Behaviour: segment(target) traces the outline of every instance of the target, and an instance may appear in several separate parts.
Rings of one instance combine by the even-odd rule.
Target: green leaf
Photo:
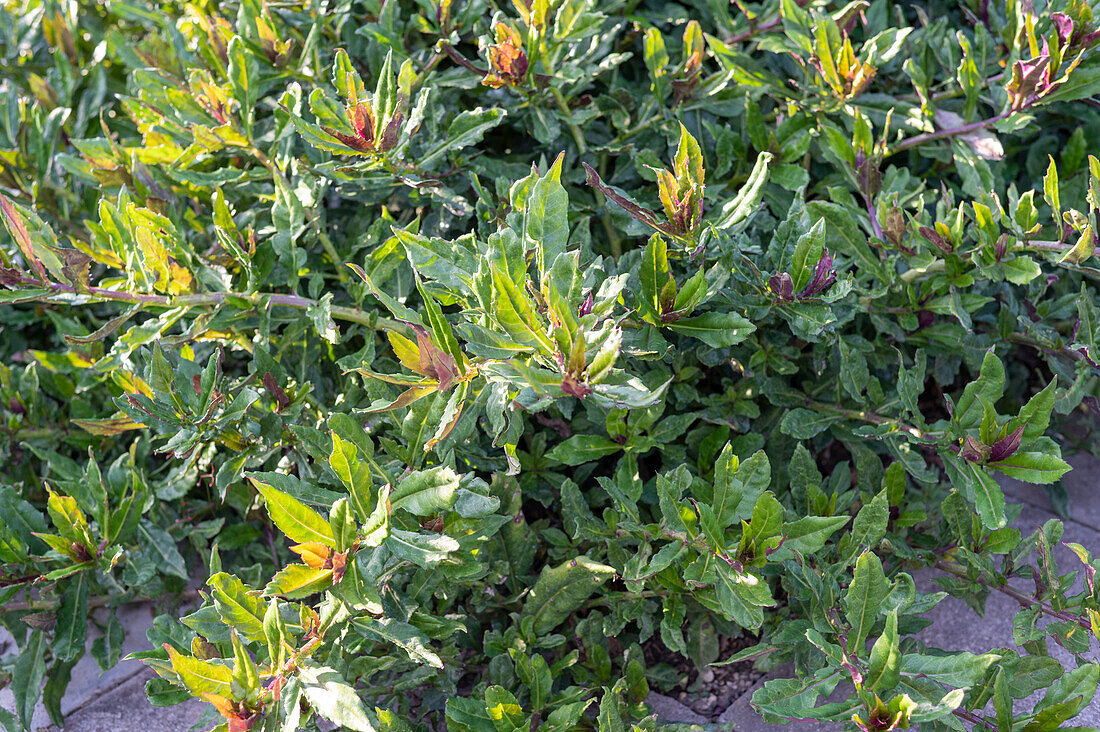
[[[211,590],[211,596],[219,616],[230,626],[234,628],[250,641],[264,640],[264,618],[267,607],[259,592],[248,588],[235,575],[219,572],[210,577],[207,582]]]
[[[545,175],[539,178],[532,187],[523,212],[523,234],[525,242],[537,251],[539,259],[538,264],[540,273],[545,275],[558,256],[566,250],[569,235],[568,212],[568,196],[560,181],[561,171],[564,154],[561,152]]]
[[[794,292],[797,293],[803,290],[811,280],[815,266],[822,256],[824,245],[825,230],[824,219],[818,219],[809,230],[800,236],[795,245],[790,272],[789,272],[794,284]]]
[[[869,502],[862,507],[855,517],[850,537],[849,547],[854,552],[876,547],[885,535],[889,519],[889,505],[887,489],[883,489]]]
[[[810,556],[821,549],[831,535],[848,523],[849,516],[808,516],[791,523],[785,524],[783,528],[784,541],[769,559],[780,562],[794,557],[793,553],[797,552],[803,556]]]
[[[579,434],[573,436],[559,444],[547,453],[547,457],[567,465],[573,466],[596,460],[619,451],[624,446],[607,438],[591,435]]]
[[[584,701],[568,703],[557,707],[547,716],[547,723],[549,730],[573,730],[594,700],[589,699]]]
[[[122,626],[113,610],[108,616],[107,625],[102,635],[94,640],[91,647],[91,654],[102,671],[110,670],[118,661],[124,636]]]
[[[326,489],[312,484],[292,475],[266,471],[249,472],[249,475],[299,500],[308,505],[319,507],[327,507],[346,494],[340,492]]]
[[[889,588],[880,560],[873,552],[864,551],[857,560],[852,581],[844,597],[845,615],[851,627],[848,636],[847,650],[852,653],[863,648],[863,644],[880,612],[882,603],[888,593]]]
[[[1029,655],[1018,658],[1011,667],[1011,674],[1006,674],[1006,685],[1014,698],[1023,698],[1041,689],[1049,689],[1055,681],[1062,677],[1064,673],[1061,663],[1057,660],[1048,656],[1033,656]]]
[[[799,407],[785,412],[779,426],[782,432],[798,440],[810,439],[823,432],[831,426],[840,422],[843,418],[838,415],[830,414]]]
[[[1005,512],[1003,492],[991,475],[981,466],[967,463],[973,482],[971,488],[976,509],[983,525],[989,529],[998,529],[1004,527],[1008,521]]]
[[[876,641],[872,648],[869,663],[869,671],[864,681],[867,687],[877,692],[885,692],[895,687],[899,682],[902,656],[900,650],[897,626],[897,608],[887,613],[885,626],[882,634]]]
[[[164,644],[168,653],[172,668],[178,676],[183,684],[193,695],[198,696],[204,693],[210,693],[226,697],[231,697],[232,670],[227,666],[217,663],[181,654],[171,644]]]
[[[246,648],[238,633],[234,629],[230,634],[234,657],[234,662],[232,679],[233,683],[248,694],[255,694],[261,692],[261,682],[259,676],[259,669]]]
[[[70,683],[73,668],[79,660],[80,656],[67,660],[56,660],[48,671],[42,697],[43,704],[51,721],[58,726],[64,726],[64,718],[61,711],[61,704],[62,698]],[[14,726],[13,730],[19,728]]]
[[[65,590],[57,610],[52,649],[55,657],[63,661],[72,661],[84,655],[88,606],[88,581],[86,573],[79,573],[72,578]]]
[[[771,485],[771,466],[767,454],[764,450],[758,450],[738,466],[737,477],[741,482],[743,487],[742,497],[735,514],[737,518],[744,518],[751,514],[755,508],[761,495]]]
[[[234,36],[229,42],[227,50],[228,59],[227,76],[233,88],[234,97],[240,104],[247,126],[250,127],[255,108],[258,91],[256,86],[258,71],[256,60],[252,54],[246,47],[245,42],[238,36]]]
[[[538,654],[529,657],[517,649],[510,649],[511,656],[516,666],[517,673],[521,681],[528,687],[530,694],[530,703],[533,712],[541,712],[549,699],[553,682],[553,677],[547,661],[542,655]]]
[[[266,586],[263,593],[265,597],[280,596],[290,599],[301,599],[314,594],[330,586],[332,582],[332,569],[312,568],[304,564],[291,564],[279,571]]]
[[[619,695],[615,690],[605,687],[604,693],[601,699],[597,714],[597,729],[601,732],[627,732],[621,713]]]
[[[1014,284],[1021,285],[1025,285],[1038,277],[1042,274],[1042,269],[1038,263],[1030,257],[1024,256],[1017,256],[1011,259],[1003,261],[1002,265],[1004,269],[1005,279]]]
[[[287,537],[296,543],[317,542],[333,548],[337,545],[328,521],[297,499],[250,475],[249,480],[265,499],[268,511],[272,520]]]
[[[747,528],[744,528],[743,541],[749,540],[759,548],[761,548],[761,542],[777,536],[781,530],[782,522],[783,507],[771,492],[765,492],[759,496],[754,506],[751,519]]]
[[[962,429],[970,429],[978,425],[982,415],[982,400],[994,405],[1003,396],[1005,384],[1005,373],[1003,364],[991,349],[984,356],[979,376],[976,380],[967,385],[955,408],[954,417]]]
[[[870,377],[866,358],[862,352],[843,339],[838,339],[838,349],[840,357],[840,382],[845,392],[855,400],[863,400],[863,392],[867,387]]]
[[[1068,672],[1052,684],[1046,694],[1035,706],[1035,710],[1039,711],[1067,701],[1075,700],[1073,705],[1075,713],[1089,704],[1095,695],[1100,678],[1100,665],[1093,663],[1086,663]]]
[[[31,266],[38,278],[44,283],[50,280],[46,270],[56,278],[63,281],[68,278],[60,277],[62,265],[55,252],[57,240],[51,228],[46,224],[32,211],[13,203],[7,196],[0,194],[0,213],[11,236],[18,246],[27,264]]]
[[[335,550],[339,553],[348,551],[356,540],[357,526],[347,498],[341,498],[333,504],[330,514],[329,521],[330,527],[336,540]]]
[[[716,228],[721,231],[732,229],[736,231],[735,227],[748,219],[758,206],[763,196],[765,185],[768,179],[768,168],[774,157],[770,152],[760,152],[747,180],[734,198],[728,201],[718,210]]]
[[[1050,422],[1050,417],[1054,407],[1056,387],[1058,379],[1054,377],[1051,382],[1038,393],[1031,397],[1021,410],[1018,417],[1010,424],[1008,429],[1010,433],[1020,425],[1024,425],[1024,431],[1022,437],[1022,443],[1027,444],[1041,437],[1046,431]]]
[[[397,486],[390,495],[390,502],[394,509],[400,508],[418,516],[432,515],[450,509],[454,504],[456,491],[459,485],[459,476],[448,467],[437,467],[413,472],[399,480]]]
[[[1071,466],[1058,456],[1035,452],[1018,452],[1004,460],[988,464],[988,466],[1008,476],[1025,482],[1039,484],[1049,484],[1058,481],[1063,475],[1071,470]]]
[[[485,704],[488,715],[492,721],[497,732],[527,732],[530,728],[530,723],[514,695],[502,687],[498,686],[490,686],[485,691]]]
[[[339,726],[345,727],[356,732],[375,732],[375,728],[363,704],[355,690],[337,671],[329,667],[304,664],[298,667],[297,679],[303,693],[310,704],[321,716]]]
[[[482,139],[486,132],[501,123],[506,115],[506,110],[495,108],[486,110],[479,107],[459,113],[449,125],[444,140],[433,147],[418,159],[418,163],[421,168],[429,168],[444,157],[448,153],[476,143]]]
[[[718,524],[722,528],[730,526],[735,519],[736,511],[742,497],[743,485],[736,475],[738,464],[737,456],[733,452],[732,447],[728,442],[717,460],[715,468],[714,488],[710,503]]]
[[[356,513],[360,521],[365,521],[371,513],[371,497],[372,480],[368,466],[359,462],[356,444],[342,438],[333,429],[331,436],[333,445],[328,464],[348,490],[352,498]]]
[[[1058,174],[1056,166],[1052,156],[1048,155],[1049,163],[1048,168],[1043,180],[1044,199],[1051,208],[1056,225],[1061,226],[1062,222]]]
[[[544,568],[524,604],[521,616],[533,618],[533,631],[539,635],[546,634],[563,622],[575,611],[605,582],[615,575],[614,568],[593,561],[585,556],[580,556],[553,567]]]
[[[959,652],[948,655],[938,656],[915,654],[906,654],[902,659],[901,674],[911,676],[923,676],[949,686],[959,688],[970,688],[982,678],[989,666],[998,661],[1001,657],[992,653],[977,655],[966,652]]]
[[[15,708],[24,729],[30,730],[35,707],[41,693],[42,684],[46,669],[45,658],[49,645],[43,632],[38,629],[31,631],[16,660],[12,671],[11,686],[15,702]]]
[[[655,233],[650,238],[643,253],[639,275],[641,292],[636,301],[640,314],[649,322],[656,325],[661,323],[662,307],[660,301],[660,294],[670,276],[667,255],[667,245],[661,234]]]
[[[446,720],[448,732],[453,729],[457,732],[495,732],[495,726],[487,710],[484,700],[479,698],[465,698],[453,696],[446,701]]]
[[[391,529],[389,535],[386,539],[385,546],[398,558],[407,560],[425,569],[429,568],[447,559],[449,555],[459,549],[459,545],[456,540],[449,536],[438,534],[428,534],[412,532],[398,529]]]
[[[764,621],[763,607],[776,605],[766,581],[752,572],[739,572],[723,562],[717,562],[715,566],[719,581],[716,586],[716,594],[723,612],[741,626],[750,630],[758,630]]]
[[[184,560],[171,536],[163,529],[143,518],[138,526],[138,535],[146,552],[155,559],[161,571],[185,579],[189,578]]]
[[[679,333],[697,338],[713,348],[720,348],[732,346],[742,342],[756,330],[756,326],[739,314],[732,312],[724,313],[710,312],[696,316],[675,321],[669,324],[669,328]]]
[[[430,646],[430,639],[413,625],[390,618],[374,618],[364,615],[351,620],[354,628],[367,638],[394,645],[403,650],[410,659],[418,663],[425,663],[433,667],[442,669],[444,665],[438,654]]]
[[[769,680],[752,694],[752,705],[765,713],[765,720],[770,714],[774,717],[804,719],[813,717],[817,699],[832,692],[839,680],[839,674],[830,668],[821,668],[812,675],[795,678],[782,678]]]

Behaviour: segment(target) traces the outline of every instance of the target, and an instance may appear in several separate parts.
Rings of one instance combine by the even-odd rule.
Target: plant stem
[[[934,140],[943,139],[965,134],[983,129],[1007,117],[1009,113],[1002,113],[993,117],[953,128],[947,128],[909,138],[900,142],[897,146],[887,152],[884,157],[889,157],[899,152]]]
[[[1030,337],[1022,333],[1013,333],[1008,336],[1008,340],[1014,343],[1030,347],[1052,355],[1056,355],[1072,361],[1078,361],[1084,359],[1085,355],[1079,352],[1064,346],[1055,348],[1049,347]]]
[[[908,270],[900,275],[901,282],[908,284],[926,275],[944,272],[946,268],[946,260],[938,259],[923,267],[915,268]]]
[[[596,188],[594,190],[598,206],[602,208],[601,220],[608,238],[610,249],[613,259],[617,262],[622,254],[622,241],[612,222],[610,213],[603,192]],[[608,153],[601,153],[599,174],[601,179],[605,179],[608,160]]]
[[[486,76],[488,72],[476,66],[460,54],[448,43],[444,42],[441,46],[442,51],[453,61],[464,68],[482,77]]]
[[[875,237],[881,241],[886,241],[882,228],[878,220],[876,207],[872,196],[868,194],[865,198],[866,209],[869,215],[871,225]]]
[[[982,725],[987,729],[998,729],[996,725],[985,718],[979,715],[960,709],[956,709],[952,712],[958,717],[975,725]]]
[[[929,101],[936,102],[956,98],[965,94],[965,90],[957,86],[954,88],[933,93],[928,97]],[[987,86],[1002,80],[1004,75],[1003,73],[997,73],[984,80],[983,85]],[[919,102],[920,98],[916,93],[897,96],[899,101]]]
[[[333,263],[336,273],[338,281],[345,284],[348,280],[347,270],[342,260],[337,253],[331,240],[324,231],[324,224],[319,215],[311,209],[305,211],[307,218],[311,224],[316,224],[316,232],[323,249]]]
[[[770,30],[780,24],[782,20],[782,16],[778,15],[773,18],[749,30],[726,39],[727,44],[739,43],[750,39],[757,34]]]
[[[1064,622],[1074,623],[1087,630],[1091,631],[1091,624],[1086,618],[1076,617],[1069,613],[1057,610],[1038,598],[1029,596],[1007,584],[991,584],[979,578],[972,578],[964,571],[953,567],[947,564],[941,559],[936,562],[935,567],[954,576],[973,582],[977,582],[988,588],[996,590],[1014,599],[1023,607],[1036,607],[1043,613]]]
[[[1058,252],[1064,253],[1073,249],[1074,245],[1051,241],[1026,241],[1018,244],[1017,249],[1027,251]],[[907,284],[925,275],[944,272],[946,264],[945,260],[936,260],[924,267],[911,269],[901,274],[900,279]],[[1100,246],[1092,251],[1092,255],[1100,260]],[[963,259],[972,257],[972,252],[967,252],[960,255]]]
[[[854,420],[863,421],[871,424],[893,426],[899,431],[907,434],[912,437],[929,443],[938,441],[938,437],[925,432],[914,426],[904,423],[899,420],[882,416],[872,412],[848,409],[807,399],[804,405],[809,408],[840,415]]]
[[[616,602],[621,601],[628,601],[632,599],[641,599],[657,597],[665,597],[671,594],[671,590],[644,590],[636,592],[632,592],[610,593],[601,597],[594,598],[587,603],[587,607],[606,605],[611,605]]]
[[[34,601],[7,603],[0,607],[0,612],[11,612],[44,611],[55,609],[59,604],[59,600],[38,600]],[[114,604],[120,599],[120,595],[91,596],[86,603],[89,609],[103,607]],[[165,596],[150,597],[139,595],[116,603],[120,605],[126,605],[161,601]],[[187,590],[177,593],[181,602],[200,598],[199,590]]]
[[[331,240],[324,231],[324,224],[319,214],[311,208],[303,208],[303,212],[310,224],[314,227],[322,247],[332,262],[336,270],[337,279],[342,283],[347,282],[348,276],[342,262],[335,249]],[[276,164],[261,150],[256,145],[252,145],[248,148],[251,155],[257,159],[269,172],[273,178],[277,177],[283,182],[285,189],[290,190],[290,184]]]
[[[17,441],[51,438],[64,430],[48,428],[40,428],[38,429],[6,430],[0,430],[0,434],[5,434]]]
[[[1039,251],[1060,252],[1064,253],[1074,248],[1074,245],[1066,244],[1060,242],[1046,241],[1033,241],[1022,244],[1021,248],[1028,250]],[[1092,252],[1092,256],[1100,259],[1100,247],[1096,247]]]
[[[570,129],[575,143],[578,147],[579,154],[583,154],[587,152],[587,148],[582,130],[575,123],[571,122],[567,122]],[[562,114],[570,118],[572,115],[567,102],[559,89],[551,84],[550,89],[555,102]]]
[[[251,293],[217,292],[172,296],[118,291],[105,288],[89,287],[81,291],[72,286],[53,282],[43,284],[25,277],[26,284],[53,291],[42,296],[41,301],[58,303],[49,299],[51,294],[86,296],[99,300],[140,303],[156,307],[194,307],[222,305],[231,299],[243,300],[255,306],[267,305],[308,309],[320,305],[318,301],[296,295],[269,293]],[[400,322],[391,319],[378,317],[357,308],[331,306],[330,310],[333,318],[378,329],[401,328]]]

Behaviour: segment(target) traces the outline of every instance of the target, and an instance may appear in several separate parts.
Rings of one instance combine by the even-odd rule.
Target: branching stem
[[[89,297],[95,300],[138,303],[156,307],[190,307],[219,306],[231,300],[243,300],[258,308],[264,305],[307,309],[321,305],[318,301],[296,295],[272,293],[252,293],[214,292],[174,296],[127,292],[96,287],[90,287],[80,290],[70,285],[49,282],[44,284],[26,277],[25,284],[50,291],[35,300],[58,303],[53,296],[68,295]],[[331,306],[330,311],[333,318],[378,329],[400,329],[402,325],[393,319],[379,317],[358,308]]]
[[[750,39],[756,35],[770,30],[779,25],[782,21],[782,15],[776,15],[775,17],[748,30],[739,34],[732,36],[726,40],[727,44],[739,43]]]
[[[1009,113],[1002,113],[993,117],[956,127],[947,128],[909,138],[902,141],[886,153],[885,157],[889,157],[899,152],[931,141],[963,135],[986,128],[1006,118]]]
[[[930,443],[938,441],[938,436],[934,434],[925,432],[916,427],[892,418],[882,416],[874,412],[848,409],[808,399],[804,401],[806,407],[820,411],[836,414],[855,420],[877,425],[891,426],[904,433],[918,440]]]
[[[971,577],[960,568],[954,567],[940,559],[934,566],[938,569],[959,578],[978,583],[1014,599],[1023,607],[1036,607],[1043,613],[1064,622],[1076,624],[1091,632],[1091,625],[1088,619],[1076,616],[1064,611],[1057,610],[1047,603],[1035,597],[1029,596],[1006,583],[994,584],[985,580],[980,576],[976,578]]]

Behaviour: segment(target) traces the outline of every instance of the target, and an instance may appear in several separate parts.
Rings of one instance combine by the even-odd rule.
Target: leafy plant
[[[103,669],[118,663],[124,632],[115,611],[128,602],[157,602],[163,610],[138,657],[159,675],[147,687],[153,705],[203,698],[215,731],[315,729],[322,718],[350,730],[658,729],[648,691],[676,685],[663,658],[796,671],[769,679],[751,698],[763,720],[826,719],[853,729],[1062,729],[1092,702],[1100,675],[1096,548],[1067,542],[1060,569],[1061,522],[1027,527],[997,481],[1002,476],[1038,485],[1067,514],[1062,448],[1095,451],[1100,398],[1099,225],[1099,31],[1089,3],[793,1],[675,4],[591,0],[358,2],[335,5],[26,2],[0,7],[0,123],[1,338],[0,617],[19,648],[0,662],[16,708],[0,712],[4,729],[27,728],[40,698],[56,724],[73,666],[88,651]],[[1018,601],[1012,644],[977,654],[929,646],[926,615],[949,594],[981,613],[993,591]],[[744,649],[721,659],[719,637],[742,637]],[[941,590],[920,592],[915,576],[932,577]],[[1070,652],[1067,665],[1050,656],[1050,642]]]

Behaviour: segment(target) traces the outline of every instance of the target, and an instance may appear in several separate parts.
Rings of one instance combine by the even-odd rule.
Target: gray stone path
[[[67,720],[63,732],[112,732],[129,729],[145,732],[187,732],[201,717],[207,705],[196,700],[174,707],[158,708],[148,705],[143,686],[152,674],[138,661],[121,662],[110,671],[102,672],[88,654],[74,667],[72,683],[61,706]],[[929,616],[934,622],[920,636],[930,645],[949,650],[985,651],[997,647],[1012,647],[1012,619],[1020,607],[1015,600],[995,591],[988,600],[985,618],[979,618],[959,600],[948,596]],[[833,732],[840,727],[835,723],[792,723],[784,726],[764,724],[751,708],[749,699],[767,676],[725,710],[716,722],[709,722],[676,700],[653,694],[652,705],[662,721],[737,732],[784,730],[791,732]],[[1100,498],[1096,495],[1100,477],[1100,461],[1084,455],[1073,460],[1075,468],[1064,481],[1071,500],[1073,519],[1065,522],[1065,541],[1079,543],[1100,554]],[[1007,480],[1001,482],[1009,499],[1025,505],[1017,526],[1026,534],[1055,515],[1042,488]],[[144,633],[155,616],[149,606],[129,606],[118,609],[119,619],[127,630],[122,655],[148,647]],[[1100,727],[1100,698],[1074,722],[1080,725]],[[57,732],[40,706],[36,711],[33,727],[36,732]],[[1059,547],[1059,565],[1062,572],[1071,571],[1077,561],[1066,549]],[[0,706],[13,709],[11,691],[0,689]],[[933,591],[934,587],[927,576],[918,578],[920,591]],[[1051,643],[1053,654],[1066,660],[1066,652]],[[95,628],[88,628],[91,643]]]
[[[143,684],[154,675],[139,661],[121,661],[104,673],[87,652],[73,669],[71,683],[61,703],[61,711],[65,718],[65,732],[112,732],[134,728],[143,732],[185,732],[197,721],[206,704],[196,700],[175,707],[157,708],[150,705],[145,695]],[[150,647],[144,632],[152,626],[155,613],[151,605],[130,605],[117,608],[117,618],[126,630],[119,657]],[[41,702],[36,708],[32,723],[32,730],[56,732]],[[10,688],[0,689],[0,705],[10,710],[14,709],[14,700]],[[93,624],[88,625],[88,645],[101,634]]]

